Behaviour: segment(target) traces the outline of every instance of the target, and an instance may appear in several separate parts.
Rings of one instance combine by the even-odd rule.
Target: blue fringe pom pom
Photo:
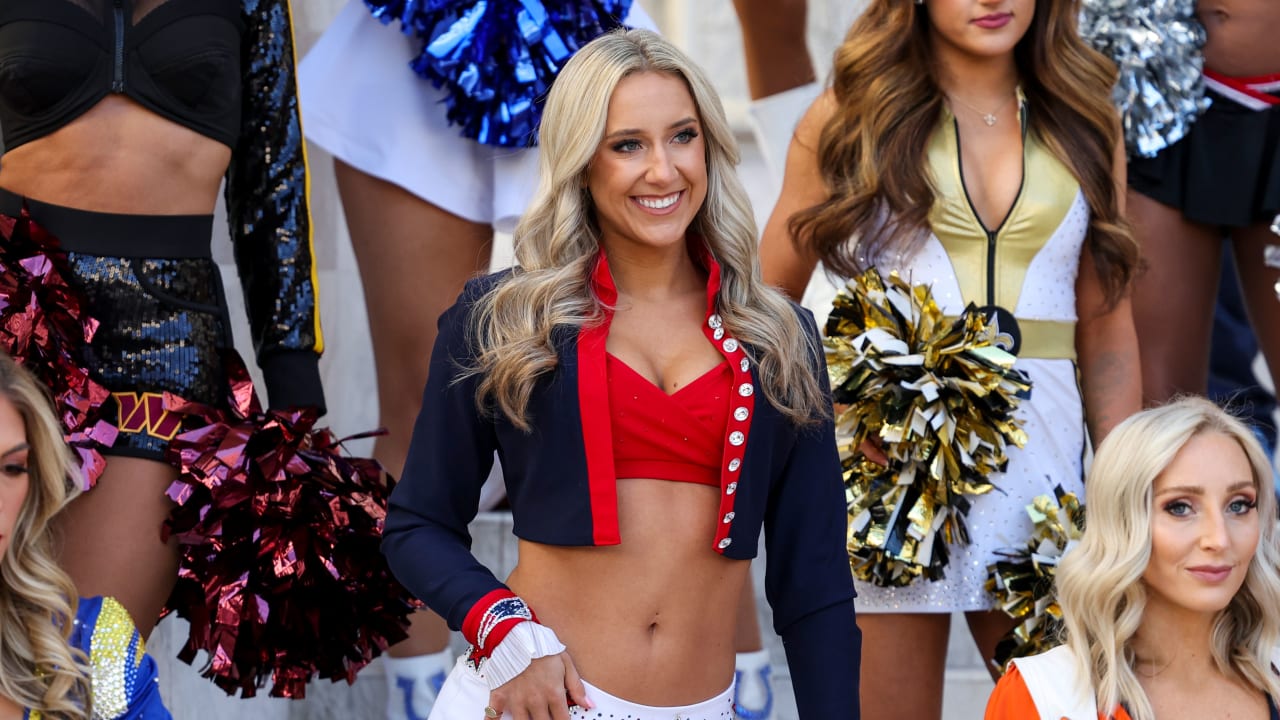
[[[374,16],[385,24],[398,20],[404,33],[422,39],[423,51],[410,63],[413,70],[446,92],[447,117],[450,123],[461,127],[461,135],[485,144],[506,147],[528,147],[536,144],[536,133],[547,91],[568,58],[591,39],[620,26],[633,0],[392,0],[364,0]]]

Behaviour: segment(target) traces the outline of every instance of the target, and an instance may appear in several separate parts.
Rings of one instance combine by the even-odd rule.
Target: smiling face
[[[28,449],[25,424],[21,415],[8,399],[0,395],[0,557],[4,556],[29,490]]]
[[[697,108],[684,80],[677,75],[659,72],[639,72],[626,77],[617,84],[608,107],[605,134],[590,163],[587,174],[587,184],[606,251],[634,252],[645,249],[682,248],[686,233],[703,203],[707,189],[706,149]]]
[[[1036,6],[1035,0],[926,0],[931,40],[935,45],[976,58],[989,58],[1009,54],[1026,33],[1032,22]]]
[[[1259,541],[1260,521],[1255,505],[1258,491],[1248,458],[1235,440],[1218,432],[1206,431],[1192,437],[1155,481],[1153,492],[1151,557],[1142,579],[1148,590],[1148,607],[1157,604],[1171,606],[1181,611],[1212,615],[1227,607],[1244,582]]]

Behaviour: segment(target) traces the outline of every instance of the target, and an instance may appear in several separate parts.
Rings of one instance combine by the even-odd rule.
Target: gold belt
[[[1017,354],[1019,358],[1034,359],[1057,359],[1076,360],[1075,335],[1075,322],[1024,319],[1018,318],[1018,326],[1021,337],[1021,345]],[[947,315],[949,320],[956,318]]]

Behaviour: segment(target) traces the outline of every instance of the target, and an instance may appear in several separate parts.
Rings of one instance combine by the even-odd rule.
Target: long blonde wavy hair
[[[481,376],[476,401],[484,409],[491,403],[515,425],[528,431],[527,405],[536,381],[559,363],[552,337],[554,329],[575,329],[603,321],[606,309],[591,290],[590,277],[599,249],[600,234],[591,202],[584,191],[587,169],[605,135],[608,104],[619,81],[641,71],[666,73],[683,78],[695,102],[706,141],[708,185],[706,197],[688,232],[700,236],[721,268],[722,281],[716,305],[727,331],[744,343],[756,363],[762,392],[771,404],[800,425],[829,410],[814,372],[820,351],[809,342],[796,312],[781,295],[762,282],[756,252],[757,231],[747,196],[735,172],[740,153],[718,97],[704,73],[678,49],[649,30],[622,30],[601,36],[579,50],[564,67],[548,95],[539,136],[541,150],[539,186],[514,234],[516,270],[479,301],[474,314],[478,353],[470,373]]]
[[[0,353],[0,395],[12,405],[24,421],[27,445],[29,489],[0,565],[0,675],[0,695],[28,708],[40,711],[45,718],[88,720],[91,716],[88,659],[69,643],[78,597],[70,579],[53,560],[50,520],[76,493],[78,469],[42,385],[7,355]]]
[[[1227,607],[1218,613],[1213,625],[1212,655],[1219,672],[1238,679],[1280,701],[1280,683],[1271,668],[1271,655],[1280,645],[1280,553],[1276,546],[1276,507],[1270,463],[1249,428],[1204,398],[1190,397],[1135,414],[1115,428],[1099,447],[1086,483],[1088,494],[1087,528],[1078,546],[1064,556],[1055,580],[1065,623],[1065,638],[1078,664],[1078,677],[1087,678],[1101,709],[1109,711],[1123,702],[1133,720],[1153,720],[1153,711],[1133,669],[1134,658],[1130,642],[1141,625],[1147,597],[1142,577],[1151,556],[1154,481],[1194,436],[1217,432],[1237,442],[1251,464],[1261,534],[1244,583]]]
[[[851,27],[833,59],[832,90],[837,108],[821,132],[817,149],[819,171],[830,194],[824,202],[794,215],[788,224],[798,246],[809,248],[834,274],[848,278],[867,268],[886,249],[909,255],[928,235],[928,215],[936,199],[927,164],[927,144],[943,115],[944,95],[940,87],[925,8],[909,0],[873,0]],[[1125,291],[1139,265],[1139,250],[1120,211],[1113,171],[1114,153],[1122,132],[1109,95],[1117,74],[1113,64],[1082,41],[1077,32],[1078,0],[1038,0],[1030,28],[1015,47],[1014,56],[1028,108],[1029,129],[1076,178],[1092,212],[1086,241],[1109,301],[1114,303]]]

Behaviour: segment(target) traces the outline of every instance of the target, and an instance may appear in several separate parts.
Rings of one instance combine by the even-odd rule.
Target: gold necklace
[[[994,126],[998,119],[996,114],[1002,111],[1008,104],[1010,100],[1005,100],[1000,106],[991,112],[986,112],[972,105],[957,97],[947,94],[946,97],[950,100],[957,102],[972,110],[979,115],[987,126]],[[1017,93],[1015,91],[1010,99],[1017,98]]]

